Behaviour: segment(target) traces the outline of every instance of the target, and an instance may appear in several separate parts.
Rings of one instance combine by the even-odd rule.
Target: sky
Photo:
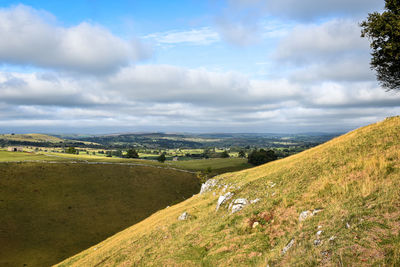
[[[380,88],[369,65],[370,51],[368,39],[361,38],[359,24],[370,12],[383,10],[384,0],[168,0],[120,0],[16,1],[0,0],[0,132],[28,133],[32,132],[61,133],[176,132],[300,133],[305,132],[344,132],[400,114],[400,94]]]

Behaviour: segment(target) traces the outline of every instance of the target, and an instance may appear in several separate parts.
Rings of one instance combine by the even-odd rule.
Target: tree
[[[77,154],[78,151],[73,147],[68,147],[65,151],[65,153],[73,154]]]
[[[139,156],[136,150],[134,149],[128,149],[127,151],[126,158],[139,158]]]
[[[382,14],[375,12],[368,15],[367,20],[363,21],[360,25],[362,27],[361,36],[366,37],[370,39],[370,45],[372,49],[371,69],[374,69],[377,73],[377,78],[381,85],[383,87],[389,90],[400,90],[400,0],[385,0],[385,9]]]
[[[240,152],[239,150],[238,156],[241,158],[245,158],[246,156],[245,152],[242,150]]]
[[[122,157],[122,150],[118,149],[114,151],[112,151],[112,155],[118,157]]]
[[[220,156],[222,158],[229,158],[230,157],[228,152],[226,150],[222,152]]]
[[[165,153],[162,153],[157,159],[159,162],[164,163],[166,159]]]
[[[272,149],[267,151],[263,149],[260,149],[258,152],[255,148],[248,156],[248,163],[249,163],[256,166],[272,161],[277,159],[277,157]]]

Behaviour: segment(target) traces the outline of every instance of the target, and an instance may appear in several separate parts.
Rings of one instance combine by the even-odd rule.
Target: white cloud
[[[310,24],[300,25],[296,27],[282,40],[277,49],[276,56],[278,60],[285,60],[290,62],[303,64],[328,59],[337,59],[337,56],[345,56],[359,54],[368,55],[369,47],[367,40],[360,38],[360,28],[356,22],[349,20],[332,20],[320,25]]]
[[[218,19],[216,24],[222,37],[229,43],[240,46],[245,46],[253,44],[259,41],[259,36],[258,34],[259,28],[257,24],[247,23],[242,21],[236,22],[228,21],[225,19]]]
[[[335,19],[318,25],[316,24],[301,24],[297,26],[282,39],[272,57],[274,61],[275,66],[280,66],[281,72],[286,77],[294,81],[305,84],[310,83],[318,83],[330,81],[342,82],[371,81],[375,80],[374,73],[370,70],[369,65],[370,57],[368,41],[360,37],[360,28],[357,22],[351,20]]]
[[[228,6],[235,8],[241,9],[245,8],[255,10],[254,15],[259,14],[263,15],[267,14],[285,18],[309,21],[323,17],[335,15],[338,16],[350,16],[365,15],[369,12],[376,11],[384,7],[384,1],[378,0],[300,0],[302,1],[296,0],[228,0]]]
[[[355,16],[360,15],[364,16],[368,13],[383,8],[384,2],[380,0],[304,0],[300,1],[296,0],[264,0],[259,2],[264,2],[266,10],[271,14],[287,18],[303,20],[312,20],[318,18],[335,15],[340,16]]]
[[[203,69],[189,69],[165,65],[141,65],[134,67],[126,67],[116,73],[103,77],[88,78],[53,74],[36,74],[2,73],[0,77],[0,115],[0,126],[26,127],[37,129],[57,130],[62,124],[64,129],[71,127],[69,131],[97,131],[101,132],[150,129],[155,130],[194,131],[262,131],[266,132],[293,131],[319,131],[346,130],[359,125],[363,122],[372,122],[399,111],[400,94],[386,92],[376,86],[375,82],[356,81],[346,82],[325,82],[311,86],[286,79],[270,80],[252,80],[245,76],[228,72],[220,73],[207,71]]]
[[[174,45],[179,44],[202,45],[209,45],[220,41],[220,37],[219,34],[208,27],[201,28],[182,31],[176,30],[164,32],[153,33],[142,37],[144,39],[152,40],[160,45]]]
[[[304,83],[336,81],[350,82],[355,81],[375,81],[375,76],[373,72],[369,67],[369,58],[360,56],[356,57],[352,56],[349,56],[344,58],[339,56],[338,60],[333,60],[329,62],[323,62],[311,63],[298,70],[293,72],[290,76],[291,79],[297,82]]]
[[[103,27],[85,22],[75,26],[69,27],[56,26],[54,19],[50,20],[51,15],[23,5],[19,5],[15,7],[0,9],[0,62],[14,64],[33,65],[46,68],[54,68],[67,70],[77,72],[99,73],[112,71],[148,56],[148,51],[136,40],[127,41],[116,36]]]

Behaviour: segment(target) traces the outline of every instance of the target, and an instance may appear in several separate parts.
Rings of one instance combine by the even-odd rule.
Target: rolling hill
[[[71,139],[64,139],[54,136],[44,134],[32,133],[30,134],[0,134],[0,145],[5,146],[12,146],[16,145],[29,146],[62,146],[66,145],[73,146],[77,146],[81,145],[88,146],[92,146],[97,147],[101,145],[91,142],[73,140]]]
[[[358,129],[328,142],[293,156],[243,171],[223,174],[209,181],[202,194],[198,194],[174,206],[161,210],[144,220],[62,262],[57,266],[361,266],[400,266],[400,117],[393,117],[372,125]],[[187,218],[178,219],[184,212],[188,214]]]
[[[2,134],[0,135],[0,139],[6,140],[9,141],[28,142],[43,142],[56,143],[63,142],[64,140],[60,138],[48,135],[43,134],[39,134],[33,133],[35,134]]]

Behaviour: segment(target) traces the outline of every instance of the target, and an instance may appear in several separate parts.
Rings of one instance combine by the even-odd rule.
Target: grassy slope
[[[0,137],[0,139],[4,139],[12,141],[18,141],[37,142],[45,142],[58,143],[63,141],[65,140],[56,137],[43,134],[17,134],[13,135],[9,134],[1,134]]]
[[[179,171],[142,166],[108,165],[94,165],[75,163],[61,163],[53,164],[41,162],[27,162],[25,163],[0,163],[0,266],[48,266],[64,259],[82,250],[131,225],[140,221],[160,209],[188,198],[199,191],[198,179],[193,174]],[[15,155],[19,159],[36,158],[33,154],[3,152],[8,159]]]
[[[216,213],[215,207],[222,188],[189,199],[170,208],[159,211],[145,220],[62,262],[59,266],[101,266],[160,265],[246,266],[250,265],[265,266],[267,262],[272,266],[383,266],[400,266],[400,118],[396,117],[354,131],[297,155],[244,171],[224,174],[217,177],[219,184],[233,184],[235,188],[228,189],[235,193],[235,197],[244,197],[248,199],[261,198],[260,202],[247,206],[239,213],[229,214],[225,205]],[[301,224],[298,219],[301,211],[319,208],[324,210]],[[285,255],[281,255],[282,248],[294,237],[294,245]],[[192,217],[186,221],[178,221],[177,217],[186,210]],[[317,230],[322,230],[320,245],[314,246]],[[263,226],[254,228],[250,226],[252,221],[259,221]],[[328,241],[333,235],[335,240]]]

